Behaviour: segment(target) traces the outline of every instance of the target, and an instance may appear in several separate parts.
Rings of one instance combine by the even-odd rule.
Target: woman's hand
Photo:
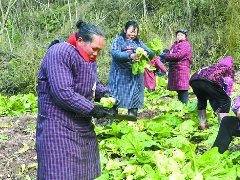
[[[130,56],[131,59],[135,61],[139,61],[140,59],[140,58],[136,53],[132,53]],[[144,51],[142,54],[143,56],[148,57],[148,55],[147,51]]]
[[[135,61],[139,61],[140,60],[137,54],[136,53],[132,53],[130,56],[131,59]]]
[[[147,51],[144,51],[143,54],[145,57],[148,57],[148,55]]]

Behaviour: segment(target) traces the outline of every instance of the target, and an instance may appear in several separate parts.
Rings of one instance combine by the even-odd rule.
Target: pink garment
[[[144,78],[144,86],[149,89],[155,89],[156,87],[156,77],[154,71],[150,70],[146,68],[145,67]],[[156,70],[160,70],[161,72],[166,73],[167,71],[166,67],[164,65],[160,60],[160,58],[161,57],[157,56],[155,58],[151,60],[149,64],[152,66],[156,68]]]
[[[172,46],[169,53],[166,53],[165,59],[169,62],[169,66],[168,83],[168,90],[172,91],[181,90],[187,90],[189,89],[190,69],[190,65],[192,62],[192,49],[189,41],[187,40],[183,40],[185,41],[175,42]]]
[[[226,88],[224,89],[227,95],[230,96],[232,90],[233,82],[234,82],[233,78],[229,77],[223,77],[223,82]],[[233,64],[233,60],[232,56],[227,56],[226,58],[219,60],[218,64],[221,65],[227,66],[231,68],[232,68]]]
[[[227,56],[226,58],[219,60],[218,64],[220,65],[224,65],[232,68],[232,66],[233,58],[231,56]]]

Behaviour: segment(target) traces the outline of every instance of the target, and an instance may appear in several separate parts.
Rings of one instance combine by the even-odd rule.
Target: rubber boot
[[[204,110],[198,110],[198,115],[199,129],[201,130],[209,128],[209,126],[207,122],[206,115],[206,109],[202,109]]]
[[[185,104],[187,107],[188,101],[188,91],[186,90],[179,90],[177,91],[178,95],[178,100]]]
[[[220,127],[221,121],[225,116],[228,116],[228,113],[218,113],[218,124]]]
[[[128,109],[128,115],[133,116],[137,116],[137,113],[138,109],[136,108],[130,108],[132,109]]]

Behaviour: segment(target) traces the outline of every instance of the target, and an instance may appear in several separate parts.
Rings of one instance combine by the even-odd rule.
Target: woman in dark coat
[[[192,62],[192,49],[190,43],[187,38],[187,31],[181,29],[176,31],[177,40],[172,46],[169,52],[168,53],[164,53],[160,55],[161,58],[165,58],[169,63],[168,84],[168,90],[173,91],[177,91],[178,95],[178,99],[185,104],[189,103],[188,102],[188,91],[189,87],[190,71],[190,65]]]
[[[103,95],[109,91],[100,83],[97,77],[97,67],[96,58],[100,50],[104,47],[105,41],[104,35],[98,27],[84,22],[80,20],[77,24],[78,30],[75,37],[76,43],[72,45],[66,42],[58,43],[49,48],[44,58],[39,71],[38,78],[38,117],[36,131],[36,147],[38,163],[38,169],[37,178],[41,180],[77,180],[81,179],[88,180],[92,180],[101,175],[100,162],[97,138],[91,121],[93,117],[98,118],[107,116],[108,110],[100,106],[94,105],[93,100],[95,96]]]
[[[144,101],[144,75],[142,74],[133,75],[132,71],[132,67],[133,61],[140,60],[135,51],[139,47],[144,48],[144,55],[152,59],[154,54],[138,37],[139,27],[136,21],[128,21],[125,26],[124,31],[116,38],[114,40],[111,46],[112,61],[110,70],[109,81],[108,87],[113,96],[117,98],[120,102],[119,108],[124,108],[128,109],[129,115],[137,116],[138,109],[143,107]]]

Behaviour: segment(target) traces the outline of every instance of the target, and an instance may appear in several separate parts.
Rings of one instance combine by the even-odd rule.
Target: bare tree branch
[[[70,8],[71,4],[70,6],[70,0],[68,0],[68,5],[69,15],[69,19],[71,28],[71,30],[73,26],[71,14],[71,6]]]
[[[48,4],[45,4],[37,0],[33,0],[38,3],[39,3],[39,4],[44,6],[49,7],[49,2],[48,0]]]
[[[11,54],[13,51],[13,50],[10,38],[8,31],[8,30],[9,29],[5,28],[7,35],[9,46]]]
[[[2,34],[4,30],[5,24],[6,20],[7,22],[8,15],[10,11],[10,10],[17,1],[18,0],[10,0],[8,4],[7,10],[5,14],[4,15],[3,8],[1,1],[0,2],[0,7],[2,14],[2,21],[1,25],[0,34]]]
[[[75,0],[75,16],[76,20],[75,21],[79,20],[78,19],[78,11],[77,10],[78,4],[77,0]]]

